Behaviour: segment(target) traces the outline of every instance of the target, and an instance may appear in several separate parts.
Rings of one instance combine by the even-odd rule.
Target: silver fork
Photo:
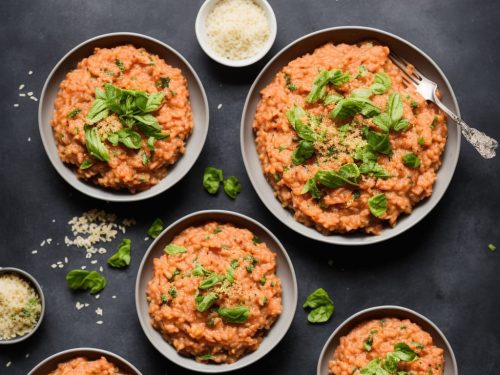
[[[408,61],[392,52],[388,55],[392,61],[403,73],[403,82],[408,85],[414,85],[418,93],[426,100],[432,101],[456,123],[460,128],[462,134],[469,143],[472,144],[483,158],[488,159],[495,157],[496,153],[495,151],[498,146],[498,141],[490,137],[483,132],[468,126],[460,117],[455,114],[440,101],[436,94],[438,84],[428,79],[415,68],[411,74],[407,72],[407,67],[410,63]]]

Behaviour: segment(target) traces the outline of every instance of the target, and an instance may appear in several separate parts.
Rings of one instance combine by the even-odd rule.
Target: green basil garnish
[[[231,176],[224,180],[223,181],[223,189],[227,196],[234,200],[241,191],[242,189],[241,185],[238,179],[234,176]]]
[[[405,165],[411,168],[417,168],[420,166],[421,162],[420,160],[415,153],[411,152],[406,154],[402,158]]]
[[[84,128],[86,143],[86,147],[89,153],[96,158],[102,161],[109,161],[109,154],[108,150],[100,138],[96,128],[85,124]]]
[[[369,352],[372,350],[373,342],[373,336],[379,331],[375,330],[372,330],[365,341],[363,342],[363,346],[365,350],[365,351]]]
[[[307,103],[314,103],[320,99],[324,99],[327,93],[326,91],[326,87],[329,83],[335,86],[338,86],[350,80],[350,75],[347,73],[342,73],[340,70],[337,69],[329,71],[324,70],[317,76],[313,82],[312,88],[307,98]]]
[[[370,87],[371,91],[375,94],[379,94],[377,95],[383,94],[388,91],[392,84],[392,82],[389,76],[384,72],[379,72],[374,74],[374,82]]]
[[[388,132],[381,133],[373,131],[369,128],[365,127],[363,131],[369,147],[369,151],[381,153],[386,155],[390,155],[392,153],[392,149]]]
[[[287,88],[291,91],[294,91],[298,88],[292,83],[291,79],[291,77],[288,73],[284,73],[284,77]]]
[[[308,315],[308,321],[311,323],[323,323],[329,320],[334,310],[334,306],[333,302],[326,291],[322,288],[319,288],[309,295],[303,305],[303,308],[308,308],[312,309]]]
[[[287,119],[294,129],[299,137],[303,139],[311,142],[322,139],[322,136],[318,134],[308,125],[303,122],[303,118],[307,117],[307,113],[300,107],[295,104],[291,109],[286,112]]]
[[[108,141],[115,146],[119,143],[121,143],[128,148],[133,149],[139,149],[141,146],[142,138],[140,134],[130,129],[125,128],[113,133],[109,133],[107,137]]]
[[[393,124],[398,122],[402,117],[403,113],[403,106],[400,94],[398,93],[392,93],[389,97],[387,105],[387,112],[389,116],[391,121]]]
[[[195,268],[192,270],[191,274],[194,276],[206,276],[212,274],[212,272],[204,268],[201,263],[196,262],[195,264]]]
[[[79,168],[83,170],[86,169],[90,168],[93,164],[93,162],[87,159],[85,160],[81,163]]]
[[[361,174],[367,174],[371,175],[375,177],[383,178],[387,178],[392,177],[382,166],[373,161],[367,161],[359,166],[359,170]]]
[[[164,248],[164,252],[170,255],[185,253],[187,252],[187,249],[185,247],[171,243]]]
[[[239,307],[227,308],[221,308],[217,309],[217,313],[227,322],[231,323],[240,324],[244,323],[248,320],[249,312],[249,308],[246,306],[237,306]]]
[[[394,351],[387,353],[385,359],[377,358],[368,363],[366,366],[360,369],[360,375],[406,375],[405,371],[398,371],[399,361],[410,362],[419,357],[414,351],[409,348],[407,344],[401,342],[394,345]]]
[[[263,241],[260,237],[256,236],[253,236],[252,241],[253,244],[256,245],[262,243]],[[255,257],[254,259],[253,256],[248,256],[250,257],[249,259],[254,263],[256,263]],[[245,258],[247,258],[246,256]]]
[[[177,290],[173,287],[169,288],[169,291],[168,291],[172,298],[176,298],[177,296]]]
[[[211,354],[206,354],[202,355],[196,357],[202,360],[209,360],[213,358],[213,355]]]
[[[147,233],[150,237],[154,239],[158,237],[158,235],[162,232],[164,228],[164,224],[161,218],[156,218],[149,228],[148,227]]]
[[[292,160],[293,164],[298,165],[302,164],[303,163],[314,155],[315,152],[314,145],[312,142],[305,140],[301,140],[298,145],[297,147],[292,154]]]
[[[76,290],[89,290],[91,294],[95,294],[101,291],[106,285],[106,279],[99,273],[95,271],[88,271],[79,269],[75,269],[68,272],[66,276],[66,281],[69,288]]]
[[[387,209],[387,200],[385,194],[381,193],[373,196],[367,200],[370,212],[376,217],[380,217],[384,215],[386,213]]]
[[[370,89],[358,88],[360,89],[355,89],[351,92],[350,96],[353,97],[363,98],[370,99],[368,98],[372,95],[372,91]]]
[[[130,239],[124,239],[120,244],[116,252],[108,259],[107,263],[112,267],[117,268],[121,268],[129,265],[131,260],[131,255],[130,257],[131,249],[131,243]]]
[[[78,108],[76,108],[74,109],[67,114],[68,118],[74,118],[77,114],[81,112],[82,111]]]
[[[121,72],[125,71],[125,68],[123,64],[119,59],[115,59],[115,63],[118,67]]]
[[[207,192],[211,194],[215,194],[219,189],[220,183],[223,179],[223,174],[222,170],[217,168],[211,167],[206,167],[204,172],[203,179],[203,186]]]
[[[204,312],[209,309],[218,298],[218,295],[214,293],[207,293],[209,294],[203,296],[199,295],[200,296],[195,297],[196,309],[200,312]]]
[[[306,183],[301,191],[301,195],[302,194],[310,193],[312,197],[318,200],[321,199],[322,194],[318,187],[316,183],[316,179],[314,177],[310,179],[306,182]]]
[[[331,104],[336,103],[345,97],[337,93],[331,93],[326,96],[323,101],[324,105],[328,105]]]
[[[417,358],[418,356],[408,345],[402,342],[400,342],[394,345],[394,354],[401,360],[406,362],[410,362]]]
[[[154,84],[158,87],[164,88],[168,88],[170,83],[170,78],[168,77],[161,77],[159,78],[161,79]]]
[[[373,102],[366,98],[360,97],[349,97],[338,101],[336,105],[330,114],[330,118],[337,118],[341,120],[344,120],[355,115],[355,114],[359,113],[365,117],[368,118],[378,115],[381,111]]]
[[[206,278],[199,284],[198,288],[202,290],[207,289],[209,289],[222,282],[225,278],[226,277],[213,273]]]

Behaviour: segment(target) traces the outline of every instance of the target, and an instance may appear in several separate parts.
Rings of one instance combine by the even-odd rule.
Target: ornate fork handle
[[[498,146],[498,141],[490,137],[483,132],[469,126],[458,116],[449,110],[437,97],[434,92],[434,100],[435,104],[460,126],[461,132],[465,138],[479,153],[483,158],[488,159],[495,157],[496,153],[495,151]]]

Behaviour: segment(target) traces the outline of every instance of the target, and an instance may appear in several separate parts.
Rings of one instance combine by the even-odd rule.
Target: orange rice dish
[[[52,125],[60,159],[65,163],[73,166],[78,177],[104,187],[118,190],[126,189],[133,193],[151,188],[166,176],[169,166],[173,165],[185,151],[185,143],[192,131],[193,121],[187,82],[180,69],[168,65],[164,60],[142,48],[136,48],[130,44],[111,48],[96,48],[94,54],[78,63],[76,68],[68,73],[60,86],[55,102]]]
[[[340,344],[336,349],[332,359],[329,363],[329,373],[333,375],[353,375],[382,373],[387,374],[430,375],[443,375],[444,363],[443,349],[434,346],[430,335],[408,319],[402,320],[394,318],[367,321],[357,326],[347,335],[340,338]]]
[[[52,371],[49,375],[127,375],[120,371],[116,366],[109,362],[105,357],[101,357],[100,359],[92,361],[82,357],[79,357],[64,363],[59,364],[56,370]]]
[[[147,293],[151,323],[180,354],[193,357],[199,362],[232,363],[248,353],[257,350],[265,334],[269,330],[282,312],[281,287],[280,279],[276,276],[276,255],[257,237],[248,230],[236,227],[231,224],[222,224],[215,222],[209,222],[204,225],[185,229],[165,249],[165,254],[153,261],[153,277],[148,284]]]
[[[386,224],[393,227],[401,214],[410,214],[416,204],[431,195],[447,137],[446,118],[434,104],[426,102],[414,87],[406,87],[402,82],[403,73],[389,60],[389,47],[366,42],[358,45],[327,44],[291,62],[276,75],[273,81],[262,90],[253,125],[257,150],[264,174],[284,207],[292,210],[296,220],[325,234],[361,231],[372,234],[380,234]]]

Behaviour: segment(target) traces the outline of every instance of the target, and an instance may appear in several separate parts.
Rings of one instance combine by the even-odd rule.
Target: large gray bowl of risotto
[[[48,77],[42,91],[39,107],[39,129],[46,152],[55,169],[68,183],[81,192],[95,198],[110,201],[136,201],[152,197],[165,191],[178,182],[191,168],[202,150],[208,131],[209,114],[207,99],[202,84],[194,70],[180,54],[168,45],[150,37],[133,33],[113,33],[98,36],[81,43],[65,55],[57,64]]]
[[[136,306],[141,326],[153,346],[171,361],[190,370],[208,373],[221,373],[242,368],[255,362],[272,350],[286,334],[292,322],[297,302],[297,284],[293,267],[285,250],[277,238],[268,230],[253,219],[234,212],[213,210],[197,212],[186,216],[171,224],[150,246],[143,259],[139,269],[136,284]]]
[[[433,103],[427,102],[412,88],[403,82],[402,73],[389,59],[390,50],[404,57],[426,76],[437,83],[444,102],[458,115],[459,111],[454,93],[444,74],[431,58],[411,43],[395,35],[368,27],[347,26],[320,30],[294,41],[275,56],[264,68],[249,91],[242,116],[240,139],[245,167],[255,190],[268,209],[287,226],[306,237],[333,244],[346,245],[368,245],[394,237],[415,225],[435,207],[444,194],[451,180],[458,160],[460,145],[460,131]]]
[[[52,375],[75,373],[91,373],[126,375],[141,375],[140,371],[125,359],[118,355],[102,349],[81,347],[62,351],[51,356],[42,361],[33,369],[27,375]]]
[[[422,375],[458,375],[457,363],[451,346],[443,333],[432,321],[420,314],[407,308],[398,306],[379,306],[366,309],[354,314],[339,325],[328,339],[320,355],[317,368],[317,375],[337,375],[345,373],[347,368],[352,375],[369,374],[387,374],[398,373]]]

